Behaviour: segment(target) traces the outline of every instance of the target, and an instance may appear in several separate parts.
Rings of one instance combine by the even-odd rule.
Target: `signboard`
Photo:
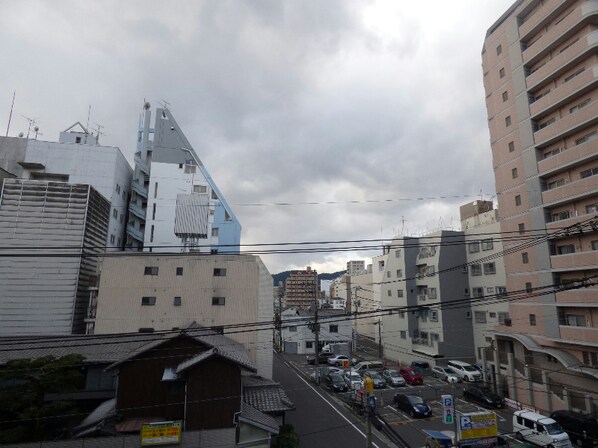
[[[464,441],[475,439],[494,438],[497,436],[497,424],[496,415],[491,412],[479,412],[475,413],[469,413],[460,415],[458,421],[459,440]]]
[[[454,424],[454,414],[455,416],[454,407],[454,403],[452,395],[441,395],[441,399],[443,410],[443,423],[448,424]]]
[[[141,436],[141,446],[147,446],[171,444],[180,444],[182,428],[182,421],[170,421],[166,422],[146,423],[142,423]]]

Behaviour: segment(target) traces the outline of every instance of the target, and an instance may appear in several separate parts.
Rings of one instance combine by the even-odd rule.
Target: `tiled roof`
[[[243,401],[249,404],[262,412],[269,413],[275,413],[282,412],[294,409],[295,406],[288,397],[280,384],[270,380],[255,376],[242,376],[243,390]]]
[[[279,434],[279,426],[277,421],[272,417],[261,412],[249,404],[244,402],[242,405],[240,418],[246,422],[255,424],[260,427],[274,434]]]

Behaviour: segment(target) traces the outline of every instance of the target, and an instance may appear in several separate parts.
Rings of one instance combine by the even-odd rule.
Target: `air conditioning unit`
[[[507,326],[512,326],[512,320],[511,318],[507,318],[505,319],[504,320],[504,325]]]

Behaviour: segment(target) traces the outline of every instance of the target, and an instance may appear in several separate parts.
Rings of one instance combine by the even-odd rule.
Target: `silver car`
[[[388,385],[395,387],[401,386],[405,386],[406,383],[404,378],[400,375],[398,371],[393,369],[387,369],[382,372],[382,376]]]
[[[447,367],[440,366],[436,366],[432,368],[432,376],[440,379],[450,383],[455,383],[460,381],[459,377],[453,372],[453,370]]]

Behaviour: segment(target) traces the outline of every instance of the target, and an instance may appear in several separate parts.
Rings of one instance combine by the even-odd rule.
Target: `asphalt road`
[[[361,448],[366,447],[365,425],[323,389],[317,388],[285,362],[282,355],[274,353],[274,380],[282,384],[287,394],[296,406],[296,410],[286,413],[286,423],[293,425],[299,437],[301,447],[308,448],[328,447]],[[383,448],[390,445],[373,435],[373,447]]]

